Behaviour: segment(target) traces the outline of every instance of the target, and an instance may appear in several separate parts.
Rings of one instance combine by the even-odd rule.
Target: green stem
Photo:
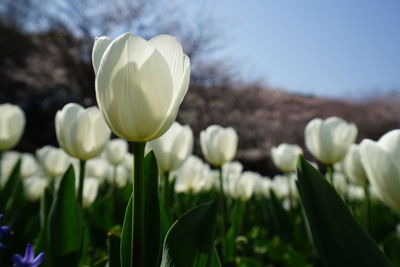
[[[285,176],[287,180],[288,185],[288,189],[289,205],[289,214],[291,213],[293,206],[293,194],[291,184],[290,177],[289,173],[285,173]]]
[[[145,203],[144,188],[144,160],[145,142],[133,142],[134,166],[133,189],[133,206],[132,204],[133,212],[132,210],[133,218],[133,227],[132,231],[133,235],[132,248],[132,267],[141,267],[145,266],[145,250],[144,252],[145,244],[145,227],[144,222],[145,212],[144,207]]]
[[[224,259],[224,255],[227,232],[228,223],[226,202],[224,190],[223,181],[223,175],[222,166],[220,166],[219,171],[220,190],[219,201],[220,208],[221,212],[222,222],[222,229],[221,238],[223,251],[222,260]]]
[[[365,205],[365,215],[364,213],[365,219],[365,226],[367,231],[371,236],[372,232],[372,218],[371,205],[371,201],[369,187],[367,183],[364,187],[365,199],[364,197]]]
[[[164,175],[163,180],[163,185],[162,190],[163,190],[162,194],[163,200],[163,204],[166,212],[168,210],[169,204],[169,194],[168,190],[169,186],[169,177],[170,173],[168,172],[167,171]]]
[[[83,200],[83,192],[84,182],[85,170],[86,160],[80,160],[80,170],[79,179],[78,196],[78,201],[80,205],[81,206],[82,206]]]
[[[3,155],[3,151],[0,151],[0,183],[2,178],[3,179],[4,179],[2,171],[2,163]],[[0,188],[1,190],[1,185]]]

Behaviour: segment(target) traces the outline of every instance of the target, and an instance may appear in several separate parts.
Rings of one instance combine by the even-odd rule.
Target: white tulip
[[[87,161],[85,171],[85,176],[88,177],[93,177],[98,179],[101,184],[106,178],[107,177],[110,166],[109,162],[101,157],[96,157],[98,158],[94,158]]]
[[[128,151],[128,144],[125,140],[121,139],[112,139],[114,140],[110,140],[106,147],[104,152],[108,161],[113,165],[115,166],[121,164],[125,159],[125,157]]]
[[[342,119],[337,117],[331,117],[325,120],[322,120],[318,118],[314,119],[308,123],[305,129],[305,143],[307,148],[315,158],[326,164],[333,164],[343,159],[349,147],[355,140],[357,136],[357,129],[356,125],[352,123],[348,123]]]
[[[38,172],[39,168],[38,164],[35,158],[32,154],[28,153],[22,153],[21,156],[21,164],[20,175],[22,179],[24,179],[33,175]]]
[[[111,166],[108,168],[107,175],[107,182],[108,180],[109,184],[113,184],[119,188],[121,188],[125,187],[128,182],[128,174],[127,170],[124,166],[120,165],[118,166]]]
[[[288,144],[285,143],[281,144],[277,147],[273,147],[271,150],[271,154],[274,165],[281,171],[285,173],[295,171],[297,166],[297,160],[299,155],[303,153],[302,149],[298,145],[292,144]]]
[[[226,128],[216,125],[212,125],[205,130],[200,133],[200,143],[203,154],[207,161],[213,165],[218,167],[227,162],[231,161],[234,157],[236,153],[238,142],[238,136],[235,130],[230,127]]]
[[[14,105],[7,103],[0,105],[0,151],[8,150],[14,147],[18,143],[22,136],[25,126],[26,121],[24,113],[19,106]]]
[[[270,191],[272,187],[272,180],[268,177],[259,177],[261,178],[257,179],[254,185],[254,194],[257,196],[265,197],[269,198],[270,196]]]
[[[180,105],[188,89],[190,74],[190,60],[183,52],[181,45],[174,37],[167,35],[160,35],[148,41],[130,33],[125,33],[111,42],[105,50],[96,48],[97,52],[93,52],[94,56],[93,62],[97,62],[101,58],[96,77],[96,96],[99,107],[108,125],[116,135],[126,140],[136,142],[150,141],[164,134],[172,124],[176,117]],[[108,41],[105,37],[100,46],[100,40],[95,47],[106,46]]]
[[[236,189],[234,189],[237,179],[239,179],[242,174],[243,169],[243,165],[240,162],[236,161],[231,161],[233,162],[228,162],[223,164],[222,167],[222,173],[223,189],[225,194],[229,195],[233,194],[231,193]],[[220,173],[219,171],[215,171],[215,176],[214,181],[215,179],[215,185],[217,190],[220,190]]]
[[[369,181],[372,187],[378,196],[385,204],[394,209],[400,210],[400,196],[399,192],[400,188],[400,168],[399,164],[400,154],[400,130],[396,129],[389,132],[384,135],[376,142],[369,140],[363,140],[360,146],[360,151],[361,159]]]
[[[349,180],[353,183],[361,186],[365,186],[368,182],[366,173],[363,165],[362,165],[359,146],[355,144],[352,144],[349,148],[349,149],[341,165],[343,169],[343,172]]]
[[[180,193],[182,192],[194,194],[204,191],[208,191],[212,187],[212,183],[210,171],[211,171],[208,165],[204,163],[201,159],[195,156],[189,156],[187,160],[183,163],[181,167],[175,171],[172,175],[176,177],[175,186],[174,188],[175,192]]]
[[[110,131],[104,121],[97,107],[92,107],[85,109],[79,105],[74,103],[66,104],[63,109],[58,111],[55,119],[56,133],[59,144],[70,156],[83,160],[87,160],[95,157],[101,154],[107,144],[110,137]]]
[[[246,171],[241,174],[241,175],[235,182],[233,190],[232,189],[231,195],[233,198],[240,199],[244,201],[249,200],[252,196],[254,191],[254,187],[259,176],[258,174],[250,171]]]
[[[155,154],[157,161],[160,173],[170,172],[180,167],[192,152],[193,148],[193,133],[191,129],[188,125],[183,126],[176,122],[174,122],[169,130],[165,134],[158,138],[148,143],[147,144],[149,150],[153,150]]]
[[[48,181],[45,177],[37,176],[31,176],[23,181],[23,186],[25,198],[30,201],[34,202],[39,200],[43,194],[45,190],[48,185]]]
[[[47,145],[37,150],[36,155],[46,174],[50,177],[55,178],[63,175],[66,171],[71,163],[71,159],[62,149]]]
[[[124,162],[123,164],[127,171],[129,175],[129,177],[133,176],[134,170],[134,157],[132,153],[127,153],[125,157]]]
[[[92,177],[88,177],[84,179],[83,194],[83,200],[82,205],[84,208],[88,208],[95,200],[97,196],[98,192],[99,184],[99,180],[96,178]]]
[[[2,188],[7,182],[11,173],[16,165],[17,162],[21,155],[19,152],[13,151],[7,151],[2,155],[1,166],[1,171],[0,184]]]
[[[365,197],[365,192],[363,187],[361,186],[350,184],[347,188],[347,194],[350,200],[359,200],[359,201],[364,199]]]

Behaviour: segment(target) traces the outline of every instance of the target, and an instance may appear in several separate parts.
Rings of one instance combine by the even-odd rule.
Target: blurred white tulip
[[[239,199],[243,201],[246,201],[252,197],[254,190],[254,186],[259,176],[258,174],[250,171],[244,171],[238,179],[236,179],[233,190],[232,189],[231,196],[234,198]]]
[[[118,166],[110,166],[107,171],[107,180],[111,185],[113,184],[119,188],[123,188],[128,182],[128,174],[127,170],[124,166],[120,165]]]
[[[361,186],[350,184],[347,188],[347,196],[348,196],[350,200],[356,200],[360,201],[364,199],[365,195],[364,188]]]
[[[222,165],[222,177],[224,193],[228,195],[231,195],[234,190],[235,190],[234,187],[236,183],[236,180],[239,179],[242,173],[243,169],[243,165],[238,161],[233,161],[231,162],[227,162]],[[214,179],[215,181],[215,185],[217,190],[220,190],[220,181],[219,177],[220,175],[219,171],[215,171],[214,173],[215,177]]]
[[[238,142],[238,136],[235,130],[230,127],[226,128],[216,125],[212,125],[205,130],[201,131],[200,136],[200,143],[203,155],[208,162],[217,167],[218,167],[227,162],[231,161],[234,157],[236,153]]]
[[[362,141],[360,145],[360,151],[361,159],[369,181],[378,196],[385,204],[394,209],[400,210],[400,168],[399,164],[400,154],[400,130],[396,129],[388,132],[380,138],[377,142],[367,139]]]
[[[153,150],[155,154],[157,161],[160,173],[170,172],[180,167],[182,164],[189,156],[192,152],[193,146],[193,133],[191,129],[188,125],[183,126],[176,122],[174,122],[169,130],[165,134],[158,138],[148,143],[147,144],[149,150]]]
[[[111,167],[108,161],[100,157],[96,157],[98,158],[94,158],[87,161],[85,171],[85,176],[88,177],[93,177],[98,179],[101,184],[106,178],[108,174],[109,168]]]
[[[71,159],[62,149],[47,145],[37,150],[36,153],[39,162],[43,168],[45,173],[50,177],[55,178],[63,175],[71,163]]]
[[[38,201],[41,197],[43,195],[44,191],[48,185],[48,180],[46,177],[36,176],[31,176],[23,181],[23,185],[24,193],[26,199],[33,202]]]
[[[325,120],[317,118],[310,121],[305,128],[305,143],[307,148],[315,158],[326,164],[333,164],[343,159],[349,147],[355,140],[357,136],[357,129],[356,125],[352,123],[348,123],[342,119],[337,117],[331,117]]]
[[[22,179],[24,179],[31,176],[35,174],[39,171],[39,167],[37,162],[35,158],[32,154],[28,153],[22,153],[21,156],[21,164],[20,175]]]
[[[111,164],[115,166],[121,164],[125,159],[125,157],[128,151],[128,144],[125,140],[121,139],[117,138],[119,139],[114,139],[109,141],[106,147],[104,152],[107,159]]]
[[[133,176],[134,170],[134,161],[133,157],[134,157],[132,153],[127,153],[125,157],[124,162],[123,164],[127,171],[129,175],[129,177]]]
[[[97,107],[92,107],[85,109],[79,105],[74,103],[66,104],[63,109],[58,111],[56,115],[55,122],[56,133],[59,145],[71,156],[83,160],[87,160],[95,157],[101,154],[107,144],[110,137],[110,131],[104,121]]]
[[[213,180],[211,177],[211,172],[210,167],[206,164],[199,158],[195,156],[189,156],[187,160],[183,163],[181,167],[171,174],[176,177],[175,186],[174,190],[178,193],[182,193],[183,192],[193,194],[210,190],[212,186]]]
[[[259,177],[261,178],[257,179],[254,185],[254,194],[257,196],[269,198],[270,196],[270,191],[272,187],[272,180],[268,177]]]
[[[349,148],[348,152],[343,160],[341,165],[343,169],[342,171],[351,182],[357,185],[364,186],[368,183],[367,176],[363,165],[362,165],[359,146],[355,144],[352,144]]]
[[[271,154],[274,165],[281,171],[285,173],[292,172],[296,170],[298,156],[303,153],[302,149],[298,145],[292,144],[288,144],[284,143],[282,144],[281,144],[277,147],[273,147],[271,150]]]
[[[84,179],[83,194],[83,200],[82,205],[84,208],[88,208],[95,200],[97,196],[98,192],[99,184],[99,180],[96,178],[92,177],[88,177]]]
[[[7,103],[0,105],[0,152],[3,151],[8,150],[14,147],[18,143],[21,138],[24,131],[26,121],[24,113],[20,107],[12,104]]]
[[[109,39],[105,37],[96,40],[93,55],[93,60],[95,71],[98,67],[96,78],[96,96],[99,107],[108,125],[116,135],[128,141],[139,142],[149,141],[159,137],[167,131],[175,119],[180,105],[188,89],[190,74],[190,60],[183,52],[181,45],[174,37],[167,35],[160,35],[148,41],[130,33],[125,33],[109,43]]]
[[[1,163],[1,171],[0,184],[2,188],[5,185],[8,180],[10,175],[16,164],[21,155],[19,152],[13,151],[8,151],[3,153]]]

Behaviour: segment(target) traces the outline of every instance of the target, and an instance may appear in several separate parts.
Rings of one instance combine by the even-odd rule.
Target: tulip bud
[[[200,133],[200,143],[203,154],[207,161],[213,165],[218,167],[227,162],[231,161],[234,157],[236,153],[238,142],[238,136],[235,130],[230,127],[226,128],[216,125],[212,125],[205,130]]]
[[[394,209],[400,210],[400,196],[399,192],[400,188],[400,169],[398,165],[400,154],[400,129],[390,131],[381,137],[377,142],[367,139],[362,141],[360,145],[360,150],[361,160],[372,188],[378,196],[385,204]]]
[[[148,143],[147,144],[148,148],[154,151],[157,161],[160,173],[169,172],[178,168],[179,168],[192,152],[193,146],[193,133],[191,129],[188,125],[183,126],[176,122],[174,122],[169,130],[165,134],[158,138]]]
[[[15,166],[18,160],[21,156],[22,155],[18,152],[14,151],[8,151],[3,154],[1,162],[1,168],[0,187],[3,187],[7,182],[11,173]]]
[[[14,147],[18,143],[22,136],[24,130],[25,124],[25,115],[19,106],[14,105],[6,103],[6,104],[0,104],[0,151],[8,150]]]
[[[126,33],[117,38],[110,43],[103,54],[99,48],[107,45],[108,40],[98,41],[95,47],[93,62],[101,58],[96,77],[96,96],[99,107],[110,129],[118,136],[126,140],[134,142],[143,142],[152,140],[164,134],[172,124],[177,115],[178,109],[188,89],[190,72],[190,62],[188,57],[183,53],[181,45],[174,37],[167,35],[161,35],[147,41],[130,33]]]
[[[125,157],[128,151],[128,145],[126,141],[122,139],[112,139],[114,140],[110,140],[105,149],[105,155],[107,159],[111,164],[115,166],[121,164],[125,159]]]
[[[187,160],[183,163],[181,167],[173,173],[173,176],[176,176],[175,187],[175,192],[179,193],[183,192],[195,194],[204,191],[209,190],[212,184],[208,178],[210,177],[210,170],[209,166],[204,163],[201,159],[195,156],[189,156]]]
[[[32,154],[28,153],[22,153],[21,156],[21,164],[20,175],[22,179],[24,179],[33,175],[38,172],[39,168],[35,158]]]
[[[297,145],[293,144],[288,144],[285,143],[281,144],[277,147],[273,147],[271,150],[271,154],[273,161],[273,162],[277,168],[283,172],[287,173],[288,172],[292,172],[296,170],[298,156],[303,153],[301,148]]]
[[[71,159],[62,149],[47,145],[39,149],[36,153],[37,157],[45,172],[49,177],[55,178],[63,175],[71,163]]]
[[[322,120],[318,118],[314,119],[308,123],[305,129],[305,143],[307,148],[315,158],[326,164],[332,164],[343,159],[349,147],[355,140],[357,136],[357,129],[356,125],[352,123],[348,123],[342,119],[337,117],[331,117],[325,120]]]
[[[77,104],[71,103],[66,105],[63,109],[57,112],[55,122],[57,138],[60,146],[71,156],[83,160],[87,160],[95,157],[101,154],[105,147],[110,137],[110,131],[104,121],[97,107],[92,107],[85,109]]]
[[[37,176],[32,176],[24,180],[23,184],[24,194],[26,199],[30,201],[34,202],[40,199],[43,194],[45,189],[48,185],[48,181],[45,177]]]
[[[94,158],[87,161],[85,171],[86,171],[85,176],[88,177],[93,177],[98,179],[101,184],[105,179],[106,179],[110,165],[108,161],[100,157],[96,157],[98,158]]]
[[[350,181],[357,185],[363,186],[367,184],[368,182],[366,173],[363,165],[362,165],[360,153],[359,146],[355,144],[352,144],[349,148],[349,149],[341,165],[343,170],[342,169],[343,172]]]
[[[114,166],[110,166],[107,171],[107,175],[106,178],[109,183],[109,184],[113,184],[119,188],[121,188],[125,187],[128,182],[128,174],[127,170],[124,166],[120,165],[115,167]]]
[[[82,204],[84,208],[88,208],[95,200],[97,196],[98,193],[99,183],[98,179],[93,177],[88,177],[84,179],[83,194],[83,200]]]
[[[233,198],[240,199],[244,201],[248,200],[252,197],[254,190],[254,186],[259,176],[258,174],[250,171],[244,171],[239,178],[235,180],[233,191],[232,189],[231,195]]]

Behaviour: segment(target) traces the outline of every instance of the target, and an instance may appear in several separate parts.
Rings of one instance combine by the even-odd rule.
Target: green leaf
[[[161,267],[185,267],[189,266],[194,267],[199,266],[217,266],[211,264],[216,262],[215,255],[213,256],[215,252],[214,245],[213,246],[217,216],[217,206],[215,200],[201,205],[191,210],[185,214],[175,222],[167,234],[164,243]]]
[[[5,212],[6,206],[9,206],[10,200],[12,196],[16,193],[16,191],[22,187],[21,183],[20,174],[21,163],[21,159],[19,159],[16,163],[10,175],[9,176],[7,181],[3,188],[0,189],[0,213],[4,214]]]
[[[84,229],[84,224],[80,207],[76,199],[75,190],[75,177],[72,164],[62,178],[59,188],[54,200],[49,215],[48,224],[49,228],[48,231],[49,244],[51,251],[51,258],[54,265],[61,266],[78,266],[82,252]]]
[[[378,266],[382,267],[391,265],[385,256],[379,249],[377,245],[364,231],[358,224],[349,211],[341,198],[323,176],[301,156],[298,163],[298,178],[297,185],[300,195],[311,229],[315,245],[318,253],[325,267],[361,266],[365,267],[369,266],[374,267]]]
[[[133,195],[132,195],[128,203],[126,210],[121,236],[120,253],[121,257],[120,259],[121,263],[121,267],[131,267],[132,251],[132,240],[133,236],[132,227],[132,218],[133,220],[132,211],[132,201]]]

